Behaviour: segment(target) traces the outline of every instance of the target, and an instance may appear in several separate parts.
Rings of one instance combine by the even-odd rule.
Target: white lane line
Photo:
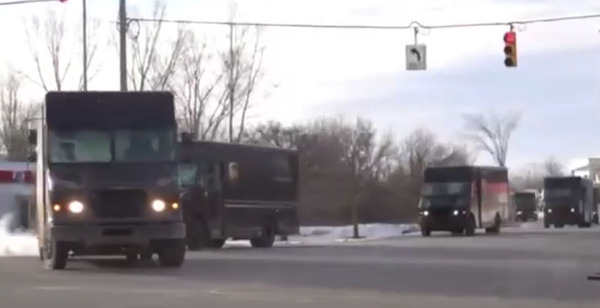
[[[51,291],[76,291],[83,290],[83,288],[82,287],[72,286],[38,286],[32,288],[38,290]]]

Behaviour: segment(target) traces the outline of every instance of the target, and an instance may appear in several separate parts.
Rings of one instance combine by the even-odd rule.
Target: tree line
[[[520,114],[476,113],[463,115],[464,139],[450,142],[443,140],[427,129],[417,128],[399,140],[395,135],[378,133],[371,121],[365,118],[323,117],[300,124],[285,125],[279,122],[252,123],[248,121],[249,111],[276,88],[267,82],[263,63],[266,47],[261,40],[260,29],[251,27],[233,27],[226,38],[230,44],[226,47],[215,47],[189,27],[181,26],[170,36],[161,22],[140,24],[128,33],[129,64],[128,73],[130,91],[163,90],[174,92],[177,104],[179,128],[200,140],[215,140],[296,149],[300,153],[301,199],[300,214],[302,223],[331,225],[364,222],[407,222],[415,220],[424,169],[430,166],[472,165],[479,151],[484,151],[500,166],[506,166],[511,137],[518,129]],[[27,139],[28,120],[35,116],[39,103],[22,100],[22,85],[27,82],[37,84],[43,91],[82,90],[83,80],[77,72],[73,54],[82,43],[76,39],[70,49],[67,38],[75,35],[76,25],[69,25],[60,14],[50,12],[27,19],[24,26],[34,70],[11,68],[0,82],[0,144],[8,160],[25,160],[28,154]],[[536,166],[530,171],[513,175],[516,189],[537,188],[545,174],[563,174],[563,166],[550,158],[542,167]],[[87,65],[90,80],[96,76],[102,65],[98,52],[103,43],[99,38],[100,22],[91,21]],[[166,14],[165,2],[155,1],[151,17],[160,21]],[[106,41],[116,47],[116,37],[109,37]],[[231,20],[235,19],[235,6],[231,6]]]

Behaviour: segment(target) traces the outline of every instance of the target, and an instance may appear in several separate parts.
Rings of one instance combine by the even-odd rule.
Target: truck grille
[[[148,207],[148,196],[144,190],[130,189],[132,190],[102,190],[93,192],[91,199],[91,208],[97,218],[125,218],[144,217]]]
[[[430,214],[433,218],[438,219],[444,219],[450,217],[454,209],[452,208],[436,208],[430,210]]]

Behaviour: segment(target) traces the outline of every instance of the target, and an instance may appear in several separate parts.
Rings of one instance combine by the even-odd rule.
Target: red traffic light
[[[516,33],[513,31],[509,31],[511,32],[506,32],[504,35],[504,42],[507,44],[515,44],[516,42]]]

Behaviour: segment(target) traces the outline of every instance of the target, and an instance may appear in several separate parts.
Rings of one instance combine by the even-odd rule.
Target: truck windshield
[[[137,162],[170,161],[174,160],[175,150],[175,136],[173,130],[169,129],[159,130],[127,130],[109,131],[82,129],[72,129],[68,130],[49,130],[49,158],[52,163],[96,163],[116,161],[121,162]],[[114,158],[111,150],[114,141]]]
[[[93,162],[111,162],[111,142],[110,134],[107,132],[88,130],[74,130],[52,131],[48,131],[49,139],[49,158],[51,162],[58,163]]]
[[[463,196],[469,194],[470,187],[470,183],[460,182],[449,182],[447,183],[424,183],[422,190],[422,196],[426,197],[437,196],[455,196],[459,195]]]
[[[573,189],[565,188],[554,188],[550,189],[545,189],[544,194],[544,199],[560,199],[569,198],[575,196],[575,192]]]
[[[515,195],[514,198],[515,205],[520,209],[524,209],[535,208],[536,203],[536,199],[535,195]]]
[[[185,188],[193,186],[198,186],[204,189],[213,189],[218,188],[219,175],[216,169],[206,164],[202,163],[198,164],[193,164],[187,163],[185,164],[180,164],[178,172],[178,180],[179,186]]]
[[[194,164],[180,164],[178,170],[178,185],[181,187],[188,187],[193,186],[196,184],[197,178],[197,166]]]
[[[421,208],[440,207],[468,206],[469,202],[470,187],[470,183],[458,182],[450,182],[446,183],[424,183],[422,190]]]
[[[116,161],[124,162],[155,161],[169,161],[174,159],[175,137],[173,130],[119,130],[114,132],[115,144],[115,151]]]

